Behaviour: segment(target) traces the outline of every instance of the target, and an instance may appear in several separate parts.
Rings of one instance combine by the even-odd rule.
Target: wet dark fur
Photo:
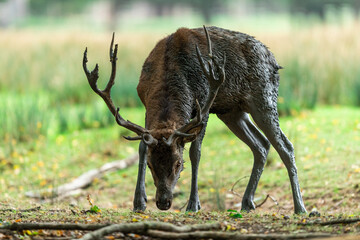
[[[208,94],[209,87],[196,56],[195,45],[196,43],[207,60],[207,46],[203,28],[190,29],[182,28],[173,34],[160,41],[149,55],[144,64],[138,87],[138,94],[147,110],[146,119],[146,129],[159,129],[158,124],[163,124],[162,128],[176,128],[180,127],[194,117],[196,112],[195,102],[197,98],[202,106]],[[266,46],[249,35],[216,27],[208,27],[214,54],[217,58],[222,59],[224,54],[226,55],[226,80],[222,85],[209,112],[222,114],[235,109],[248,112],[249,104],[260,100],[252,98],[267,98],[272,95],[272,99],[261,99],[262,102],[267,101],[277,102],[278,76],[277,72],[281,68],[277,63],[273,55]],[[260,91],[274,91],[269,93]],[[176,125],[170,126],[174,121]]]

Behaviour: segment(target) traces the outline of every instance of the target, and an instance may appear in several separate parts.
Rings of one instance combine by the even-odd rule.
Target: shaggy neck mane
[[[154,98],[153,101],[150,101],[149,104],[156,107],[147,108],[146,115],[146,128],[151,131],[153,136],[158,139],[160,139],[163,137],[167,138],[172,134],[174,130],[180,128],[190,120],[189,114],[184,111],[186,109],[181,109],[181,105],[174,100],[170,100],[167,96],[165,99]]]

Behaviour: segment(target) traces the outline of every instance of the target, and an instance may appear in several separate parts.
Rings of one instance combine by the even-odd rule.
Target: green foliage
[[[75,13],[77,13],[84,10],[88,4],[92,3],[96,0],[78,0],[74,1],[70,0],[29,0],[28,6],[31,13],[35,15],[45,15],[60,16],[69,15]]]
[[[280,72],[281,78],[280,82],[279,93],[278,110],[280,114],[287,115],[291,115],[293,110],[294,111],[298,112],[302,109],[313,109],[318,101],[318,82],[314,76],[314,72],[311,71],[311,67],[306,64],[301,64],[298,59],[294,58],[286,62],[286,68]]]
[[[360,73],[359,73],[354,84],[353,90],[354,88],[355,102],[356,106],[359,106],[360,108]]]
[[[49,98],[46,94],[37,96],[18,96],[15,94],[0,94],[0,105],[2,106],[0,109],[0,125],[2,126],[0,130],[0,136],[4,139],[14,139],[20,141],[31,140],[29,139],[35,138],[40,135],[46,135],[49,125],[47,119],[51,118],[48,111],[49,105]]]
[[[91,205],[90,209],[90,213],[100,213],[101,211],[99,207],[95,205]]]
[[[228,209],[227,212],[230,212],[229,216],[232,218],[238,219],[236,218],[242,218],[243,217],[242,214],[237,211],[232,209]]]
[[[53,137],[59,134],[89,128],[95,128],[107,126],[114,123],[114,118],[103,102],[99,101],[85,105],[59,105],[52,102],[51,98],[48,94],[44,93],[37,95],[28,94],[24,95],[14,94],[0,94],[0,103],[2,107],[0,110],[0,126],[1,124],[0,134],[3,140],[9,139],[13,139],[17,141],[26,141],[35,139],[41,136],[49,137]]]

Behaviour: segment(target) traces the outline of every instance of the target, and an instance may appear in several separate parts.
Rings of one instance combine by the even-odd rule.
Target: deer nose
[[[165,199],[161,201],[159,200],[156,201],[156,206],[159,208],[157,209],[164,210],[168,210],[171,206],[172,202],[171,199]]]

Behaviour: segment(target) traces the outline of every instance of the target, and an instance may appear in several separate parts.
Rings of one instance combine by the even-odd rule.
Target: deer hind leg
[[[268,104],[264,104],[263,102],[257,101],[251,107],[250,112],[254,120],[258,126],[264,133],[278,153],[283,162],[287,169],[290,180],[292,190],[295,212],[296,214],[305,213],[306,211],[301,194],[298,179],[297,170],[295,162],[295,158],[294,149],[292,144],[285,135],[280,128],[276,103],[272,102]],[[261,99],[270,99],[265,97]]]
[[[140,212],[145,211],[146,207],[147,197],[145,189],[145,176],[147,163],[146,154],[147,150],[147,146],[142,140],[139,145],[139,158],[138,175],[136,187],[134,196],[133,207],[134,205],[133,211],[136,212]]]
[[[249,118],[248,114],[244,112],[234,112],[222,115],[218,114],[218,116],[228,127],[236,136],[249,146],[253,153],[254,158],[254,162],[252,172],[244,195],[242,201],[242,210],[249,211],[255,209],[255,205],[253,201],[255,192],[260,178],[263,171],[264,167],[270,147],[270,143],[266,138],[254,125]]]

